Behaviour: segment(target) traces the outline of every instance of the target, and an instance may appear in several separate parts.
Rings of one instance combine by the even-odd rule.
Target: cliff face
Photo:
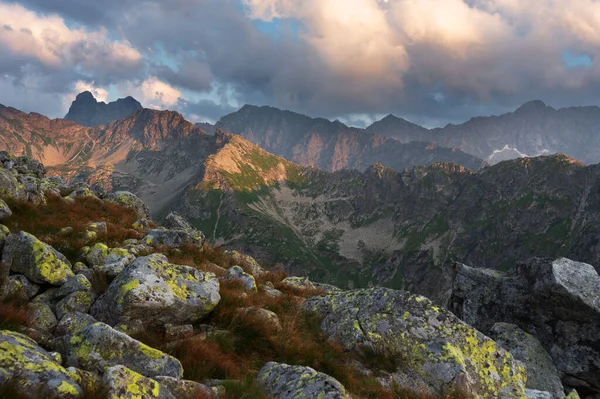
[[[127,97],[107,104],[103,102],[98,102],[90,92],[86,91],[79,94],[73,102],[65,119],[73,121],[80,125],[90,127],[103,125],[112,121],[120,119],[129,115],[143,108],[138,101],[131,97]]]
[[[403,143],[382,135],[372,134],[363,130],[349,127],[338,121],[332,122],[325,119],[314,119],[303,115],[268,107],[258,107],[246,105],[237,112],[223,117],[216,126],[226,131],[240,135],[249,141],[272,153],[304,166],[313,166],[329,171],[352,168],[363,170],[374,163],[379,162],[400,171],[407,167],[418,165],[429,165],[436,162],[453,162],[474,170],[479,169],[483,164],[482,160],[457,149],[447,148],[432,144],[426,140]],[[418,136],[413,140],[422,140]]]

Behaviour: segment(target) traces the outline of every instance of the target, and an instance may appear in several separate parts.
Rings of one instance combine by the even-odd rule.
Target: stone
[[[528,261],[518,263],[515,268],[507,273],[488,269],[473,268],[460,264],[454,266],[455,277],[449,307],[456,315],[485,334],[490,334],[495,323],[502,322],[517,325],[520,329],[536,338],[550,355],[566,385],[577,386],[581,385],[600,396],[600,335],[597,330],[600,323],[600,276],[591,265],[562,258],[556,259],[534,258]],[[568,385],[563,379],[567,377],[572,381]]]
[[[12,212],[11,210],[4,200],[0,199],[0,221],[9,217],[12,216]]]
[[[28,307],[28,325],[32,328],[43,333],[52,334],[58,323],[57,317],[55,315],[50,306],[44,303],[30,303]]]
[[[305,290],[309,289],[315,291],[316,287],[309,279],[305,277],[287,277],[281,281],[281,284],[290,289]]]
[[[87,187],[79,187],[71,192],[65,199],[69,201],[74,201],[75,199],[84,198],[94,198],[99,200],[99,198]]]
[[[84,256],[87,263],[93,270],[106,275],[111,278],[116,277],[128,265],[135,259],[135,256],[125,249],[121,248],[110,248],[102,243],[98,243],[84,251]]]
[[[256,378],[257,382],[262,385],[268,395],[278,399],[351,399],[351,397],[341,383],[332,377],[316,371],[310,367],[298,366],[294,366],[273,362],[269,362],[262,367]]]
[[[102,382],[100,377],[97,373],[93,373],[83,370],[72,367],[68,367],[66,370],[68,375],[81,387],[87,392],[101,392],[103,387],[102,386]]]
[[[220,300],[218,279],[211,273],[205,273],[192,267],[170,264],[165,256],[161,254],[155,254],[138,258],[124,269],[110,285],[106,293],[99,298],[92,308],[91,314],[99,320],[104,321],[112,325],[138,319],[143,321],[145,325],[162,326],[169,323],[178,325],[197,322],[209,313],[216,307]]]
[[[121,206],[133,209],[137,214],[139,218],[150,219],[150,213],[148,208],[141,199],[134,194],[130,192],[124,191],[120,191],[109,194],[106,200]]]
[[[0,252],[3,250],[6,238],[10,235],[10,231],[8,227],[5,226],[0,224]]]
[[[205,237],[204,234],[195,230],[179,230],[157,229],[150,229],[147,233],[143,240],[144,244],[153,246],[164,245],[174,248],[181,248],[189,245],[191,246],[202,247],[205,241]]]
[[[258,291],[255,280],[253,276],[243,271],[242,267],[236,266],[232,266],[227,272],[223,278],[224,281],[237,281],[241,282],[246,290],[256,292]]]
[[[338,343],[347,350],[359,351],[369,349],[394,361],[396,370],[391,373],[393,380],[415,393],[445,396],[453,392],[467,392],[478,397],[522,397],[525,391],[526,373],[524,366],[493,341],[446,310],[436,306],[427,298],[385,288],[371,288],[311,297],[304,302],[303,309],[308,314],[321,320],[321,330],[332,340]]]
[[[41,287],[37,284],[34,283],[25,276],[21,274],[14,274],[10,276],[9,275],[9,279],[17,281],[23,288],[28,298],[29,299],[33,298],[39,292]]]
[[[5,199],[11,199],[23,201],[28,201],[28,194],[23,184],[21,184],[17,178],[16,174],[10,173],[12,172],[4,168],[0,168],[0,198]]]
[[[165,324],[165,342],[172,342],[185,339],[190,337],[194,335],[194,330],[193,326],[189,324],[185,325],[179,325]]]
[[[241,308],[237,309],[237,313],[245,317],[248,317],[253,320],[257,320],[266,325],[270,327],[273,331],[277,332],[281,331],[282,327],[278,317],[274,312],[262,308],[254,307],[249,307],[245,308]]]
[[[283,293],[280,291],[274,288],[272,283],[271,282],[267,282],[267,284],[262,285],[259,287],[261,291],[272,297],[282,297]]]
[[[73,274],[70,263],[64,256],[49,245],[42,242],[32,235],[25,232],[18,233],[9,235],[6,240],[2,255],[2,260],[13,272],[22,274],[35,283],[44,284],[60,285],[66,282]]]
[[[89,291],[77,291],[68,295],[57,303],[56,308],[56,314],[59,319],[63,317],[66,313],[75,312],[88,313],[93,303],[94,303],[95,297],[93,293]]]
[[[181,378],[183,374],[181,363],[176,359],[156,349],[152,348],[105,324],[99,322],[90,325],[70,335],[63,336],[53,341],[53,345],[63,356],[66,365],[94,372],[103,373],[105,368],[117,365],[123,365],[147,377],[162,375],[170,376],[176,378]]]
[[[170,212],[165,218],[163,223],[164,227],[168,229],[181,230],[186,230],[190,229],[190,230],[194,229],[192,226],[183,216],[176,212]]]
[[[79,331],[92,324],[97,323],[97,320],[88,314],[74,311],[76,312],[65,313],[58,323],[54,332],[55,336],[59,337],[66,335],[71,335]]]
[[[167,389],[161,387],[158,382],[150,378],[147,378],[122,365],[118,365],[108,368],[104,374],[103,380],[103,384],[107,391],[106,396],[107,399],[147,399],[153,398],[164,399],[176,399]]]
[[[161,387],[166,389],[176,398],[211,398],[217,396],[215,391],[207,386],[194,381],[178,379],[172,377],[158,376],[154,379],[159,383]]]
[[[16,382],[14,386],[19,394],[25,397],[41,397],[51,399],[78,399],[83,398],[83,390],[69,375],[61,365],[56,363],[52,355],[40,347],[36,342],[22,334],[10,331],[0,331],[0,387],[11,380]]]
[[[78,291],[91,291],[92,287],[90,281],[83,275],[77,274],[66,281],[56,292],[56,297],[61,297],[61,298]]]
[[[242,254],[240,252],[233,250],[225,251],[225,255],[231,257],[233,263],[238,265],[248,273],[255,277],[259,277],[266,273],[264,269],[260,266],[256,260],[250,256]]]
[[[527,382],[526,387],[533,390],[548,391],[553,399],[561,399],[565,396],[559,373],[550,356],[536,338],[531,335],[524,332],[517,326],[513,324],[503,323],[496,323],[491,330],[490,337],[495,340],[498,345],[509,351],[514,358],[524,363],[527,371]]]

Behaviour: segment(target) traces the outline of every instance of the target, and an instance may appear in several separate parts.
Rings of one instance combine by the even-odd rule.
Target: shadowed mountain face
[[[217,123],[216,127],[241,136],[270,152],[301,165],[317,167],[330,172],[350,168],[364,170],[371,165],[378,162],[397,170],[417,165],[429,165],[436,162],[450,162],[459,164],[476,171],[483,165],[483,161],[456,148],[444,148],[425,140],[401,143],[386,136],[367,133],[363,130],[349,127],[338,121],[332,122],[325,119],[315,119],[299,114],[270,107],[259,107],[246,105],[238,111],[224,117]]]
[[[429,130],[416,127],[399,118],[392,116],[383,119],[367,128],[368,132],[384,135],[405,142],[416,140],[435,142],[444,147],[457,147],[467,153],[484,159],[493,164],[509,158],[544,155],[556,153],[564,153],[585,163],[600,163],[600,107],[576,107],[557,109],[548,106],[540,101],[533,101],[525,104],[514,112],[498,116],[482,117],[474,118],[463,124]]]
[[[90,127],[103,125],[127,116],[143,108],[138,101],[131,97],[127,97],[107,104],[103,102],[98,102],[90,92],[86,91],[77,95],[76,99],[72,104],[65,118],[65,119],[73,121],[80,125]]]

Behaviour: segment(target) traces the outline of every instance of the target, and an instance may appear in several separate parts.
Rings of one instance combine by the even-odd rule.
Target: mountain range
[[[377,285],[406,288],[442,301],[452,280],[444,265],[456,261],[498,269],[509,269],[516,260],[536,256],[567,256],[596,265],[600,264],[599,224],[600,214],[599,166],[587,166],[564,155],[512,160],[475,171],[458,164],[462,162],[478,164],[482,161],[459,151],[424,143],[407,143],[354,129],[337,122],[309,118],[274,109],[247,106],[218,123],[212,136],[174,112],[142,109],[100,126],[86,127],[64,119],[51,120],[36,113],[27,114],[10,107],[0,106],[0,148],[15,154],[26,154],[44,162],[52,173],[100,187],[107,191],[128,190],[141,196],[158,219],[175,209],[184,215],[215,244],[241,249],[272,267],[279,263],[294,274],[308,274],[316,280],[334,282],[343,287]],[[330,137],[314,147],[315,151],[302,153],[300,143],[311,135],[301,133],[310,130],[325,132],[315,136]],[[383,160],[386,155],[398,157],[393,169],[379,164],[367,165],[378,160],[378,147]],[[283,152],[289,160],[266,151]],[[242,132],[247,138],[224,131]],[[272,132],[267,141],[263,132]],[[260,139],[261,146],[249,142]],[[352,149],[342,153],[339,148]]]

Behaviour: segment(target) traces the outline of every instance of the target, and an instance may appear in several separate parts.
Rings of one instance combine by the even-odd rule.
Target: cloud
[[[117,85],[118,91],[124,95],[131,95],[143,104],[146,108],[161,109],[173,109],[182,97],[182,93],[174,87],[152,76],[143,81],[127,82]]]

